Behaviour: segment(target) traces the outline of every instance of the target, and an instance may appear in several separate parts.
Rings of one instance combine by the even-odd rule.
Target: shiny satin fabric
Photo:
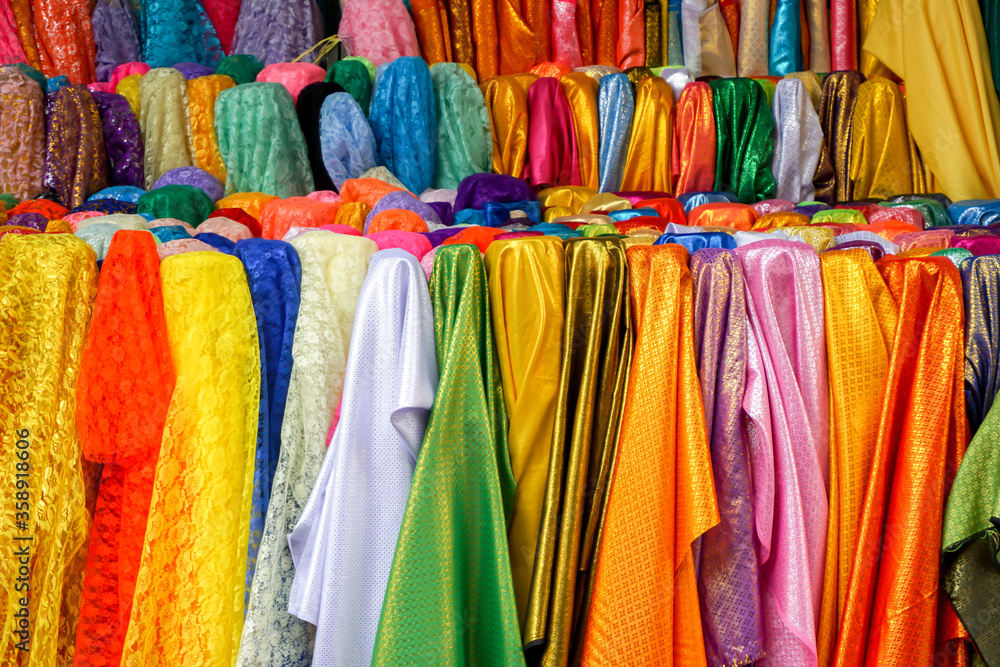
[[[593,190],[582,186],[561,186],[541,190],[537,193],[539,205],[544,209],[545,221],[552,222],[554,217],[549,215],[550,211],[570,210],[569,216],[575,216],[586,202],[597,193]]]
[[[437,129],[437,157],[434,188],[455,188],[463,178],[474,173],[490,172],[492,165],[492,143],[490,117],[483,94],[473,78],[458,65],[451,63],[440,63],[431,68],[430,74],[433,81],[438,120]]]
[[[775,197],[795,202],[810,201],[815,197],[814,177],[820,161],[821,148],[824,138],[818,115],[812,105],[804,84],[796,79],[784,79],[777,84],[773,107],[777,128],[777,135],[772,168],[776,182]]]
[[[739,77],[761,76],[768,73],[769,55],[768,51],[770,18],[769,5],[769,0],[740,0],[740,24],[739,47],[737,56],[738,68]]]
[[[442,24],[447,23],[451,34],[445,37],[451,44],[451,57],[446,59],[472,67],[480,78],[485,79],[499,74],[497,11],[495,7],[495,0],[454,0],[442,4],[446,7],[447,17],[442,17]]]
[[[481,84],[490,117],[493,147],[492,154],[492,171],[519,178],[523,176],[528,150],[528,101],[527,92],[513,76],[499,76],[490,79]]]
[[[684,193],[711,190],[714,185],[716,170],[716,127],[711,87],[705,82],[691,82],[682,92],[675,108],[674,129],[672,156],[673,192],[679,195]]]
[[[856,0],[831,0],[830,5],[831,57],[831,67],[835,72],[852,70],[856,70],[858,66],[858,36],[856,27],[857,17]]]
[[[6,453],[3,467],[12,488],[2,499],[3,510],[12,520],[5,522],[0,543],[3,601],[0,612],[5,630],[0,647],[0,662],[13,667],[72,663],[91,516],[86,502],[96,494],[96,470],[82,461],[82,449],[75,422],[75,394],[97,282],[94,252],[83,242],[70,234],[6,234],[0,241],[0,377],[4,391],[0,401],[0,449]],[[26,542],[31,545],[30,571],[20,570],[18,551]],[[28,501],[14,492],[16,480],[27,479]],[[20,605],[26,583],[30,588],[30,604]],[[17,614],[27,614],[27,627],[20,625]],[[30,651],[18,649],[19,641],[27,641]]]
[[[768,73],[773,76],[782,76],[803,69],[802,40],[800,13],[801,6],[799,0],[776,0],[770,29]]]
[[[83,204],[89,195],[108,186],[108,163],[100,114],[90,92],[83,85],[73,85],[62,88],[47,99],[47,145],[44,183],[55,191],[60,200],[70,208]]]
[[[602,529],[605,503],[615,457],[618,430],[632,350],[632,341],[625,247],[620,239],[573,239],[565,242],[565,326],[556,345],[562,342],[550,456],[528,608],[522,636],[528,660],[544,665],[565,665],[579,660],[587,624],[592,581]],[[582,334],[583,344],[575,343]]]
[[[499,73],[506,75],[516,74],[530,70],[533,65],[550,60],[552,34],[550,26],[551,7],[548,1],[537,2],[526,0],[497,0],[496,9],[496,17],[499,36]]]
[[[674,104],[673,91],[661,77],[647,77],[636,86],[635,115],[622,180],[621,188],[627,191],[657,191],[670,194],[673,188],[672,167],[673,118]]]
[[[745,665],[764,656],[764,625],[759,586],[759,571],[754,546],[755,527],[749,450],[742,426],[742,402],[746,380],[746,348],[749,329],[743,272],[737,254],[727,249],[704,249],[692,254],[690,263],[694,286],[694,339],[721,523],[705,532],[695,553],[702,624],[708,665]]]
[[[611,74],[603,77],[600,83],[598,97],[600,138],[599,155],[599,191],[607,193],[620,190],[626,163],[627,151],[630,141],[636,106],[633,87],[626,74]]]
[[[505,535],[514,500],[515,480],[510,466],[503,392],[488,311],[486,275],[478,249],[466,244],[440,246],[436,251],[430,285],[440,381],[416,466],[384,599],[371,665],[394,665],[418,655],[435,664],[473,663],[482,666],[523,665],[516,605]],[[464,617],[470,630],[455,635],[453,623]],[[478,554],[475,559],[457,558],[456,550]]]
[[[723,232],[712,231],[699,233],[666,233],[661,235],[654,241],[653,245],[676,244],[683,246],[691,254],[703,249],[714,248],[733,249],[737,246],[733,235]]]
[[[662,18],[663,8],[658,0],[646,0],[644,4],[644,31],[645,39],[644,50],[646,55],[644,64],[652,69],[663,65],[662,54],[662,40],[661,27],[664,23]]]
[[[989,55],[979,9],[972,0],[958,0],[942,3],[923,0],[912,4],[897,0],[880,0],[864,47],[906,83],[909,129],[929,173],[927,187],[932,191],[942,191],[954,200],[1000,197],[1000,154],[997,147],[1000,130],[1000,104],[989,76]],[[920,72],[949,72],[948,76],[919,76]]]
[[[618,31],[616,49],[616,65],[623,70],[630,68],[644,65],[646,56],[645,51],[645,20],[643,0],[617,0]]]
[[[116,235],[101,268],[100,281],[77,384],[77,423],[84,459],[104,465],[91,535],[76,638],[75,664],[112,667],[120,664],[123,642],[130,615],[133,590],[140,562],[155,468],[175,379],[174,368],[169,349],[160,280],[159,261],[152,236],[142,231],[125,231]]]
[[[19,29],[22,45],[30,64],[40,70],[48,77],[67,75],[73,84],[85,84],[95,81],[95,52],[89,4],[62,0],[16,0],[12,5]]]
[[[528,132],[528,156],[527,177],[532,186],[580,185],[579,160],[572,115],[565,92],[557,79],[543,76],[533,83],[528,92],[528,106],[530,122]]]
[[[960,273],[947,258],[927,257],[919,258],[884,258],[877,265],[898,308],[898,322],[890,353],[878,430],[858,526],[858,543],[848,583],[846,606],[842,609],[835,665],[926,664],[936,659],[936,641],[955,636],[947,631],[956,623],[939,622],[939,567],[943,503],[967,442],[963,386],[963,312]],[[955,616],[944,604],[940,612]],[[919,410],[920,419],[913,419],[913,410]]]
[[[750,331],[748,353],[747,388],[743,400],[752,460],[758,560],[760,564],[763,611],[766,625],[765,649],[768,662],[778,665],[816,664],[816,628],[820,615],[828,508],[827,491],[829,445],[827,357],[824,335],[822,283],[819,260],[812,248],[800,242],[777,240],[752,243],[737,248],[746,278]]]
[[[236,85],[230,77],[218,74],[187,80],[187,86],[190,150],[194,165],[208,172],[225,184],[227,172],[218,148],[215,126],[215,103],[219,93]]]
[[[965,326],[965,404],[969,422],[970,434],[975,435],[991,410],[997,392],[1000,388],[1000,352],[997,348],[1000,341],[1000,332],[996,331],[996,324],[990,314],[996,311],[1000,291],[1000,261],[995,257],[975,257],[960,265],[963,284],[966,317]]]
[[[599,83],[596,79],[580,72],[572,72],[561,77],[560,82],[566,95],[572,114],[578,156],[581,185],[597,190],[599,186],[599,144],[600,140],[598,107]],[[565,0],[556,0],[561,3]]]
[[[564,316],[564,275],[562,242],[554,237],[543,236],[515,241],[496,241],[489,246],[485,257],[492,317],[509,425],[509,444],[512,470],[517,487],[508,537],[512,577],[519,616],[523,623],[527,610],[548,474],[560,373],[560,347]]]
[[[875,197],[883,198],[912,188],[914,170],[920,169],[920,165],[911,165],[908,134],[902,94],[897,85],[884,77],[874,77],[859,86],[852,122],[849,176],[851,181],[851,196],[856,199]]]
[[[554,61],[567,64],[573,68],[581,67],[584,63],[582,57],[580,39],[578,32],[578,17],[582,14],[586,13],[589,20],[589,7],[583,7],[575,0],[552,0],[551,9],[552,57]]]
[[[823,93],[819,111],[819,115],[832,168],[834,181],[833,194],[835,201],[850,201],[853,195],[852,182],[850,175],[852,150],[852,128],[859,87],[864,83],[865,77],[857,71],[837,72],[830,73],[823,81]],[[816,182],[817,190],[824,189],[822,182]]]
[[[719,79],[711,82],[716,122],[717,144],[717,157],[715,191],[733,191],[740,201],[748,204],[774,197],[775,186],[771,165],[773,150],[772,138],[775,130],[774,118],[767,104],[763,89],[757,82],[743,78],[730,79]]]
[[[170,67],[153,69],[138,80],[140,95],[140,126],[143,134],[145,187],[150,190],[154,183],[166,172],[178,167],[193,166],[190,150],[188,110],[187,82],[181,73]]]
[[[627,251],[631,300],[636,337],[614,465],[614,477],[609,487],[582,658],[583,664],[705,664],[705,650],[702,638],[693,543],[719,520],[694,347],[693,297],[687,250],[676,244],[632,247]],[[661,406],[659,411],[650,414],[649,405]]]
[[[138,121],[124,97],[113,93],[92,92],[91,94],[100,114],[105,149],[109,164],[108,184],[112,186],[127,186],[139,189],[144,185],[143,169],[144,151],[141,132]]]
[[[858,542],[858,527],[864,500],[865,487],[871,465],[880,421],[883,390],[897,323],[897,305],[868,253],[860,248],[821,253],[820,257],[824,286],[825,319],[831,405],[831,442],[829,464],[830,511],[826,543],[826,562],[818,640],[819,664],[833,664],[838,632],[847,593],[847,585]]]
[[[753,224],[751,230],[754,231],[764,231],[775,228],[782,228],[796,226],[802,226],[810,224],[810,220],[807,216],[790,211],[770,213],[759,217]]]
[[[122,656],[123,667],[208,660],[214,664],[232,663],[242,630],[261,373],[256,321],[243,267],[238,259],[219,252],[192,252],[168,258],[160,265],[168,341],[176,372],[176,386],[167,412],[164,436],[155,473],[141,565],[137,576],[132,613]]]
[[[757,214],[751,207],[743,204],[723,203],[710,203],[696,207],[688,213],[688,225],[702,227],[712,226],[719,227],[726,227],[743,231],[750,231],[757,220]]]
[[[30,199],[43,192],[44,166],[46,147],[46,137],[44,95],[38,84],[17,68],[10,66],[0,68],[0,191],[13,195],[20,199]]]
[[[421,55],[431,65],[441,62],[450,62],[452,58],[450,37],[447,12],[447,6],[440,0],[419,0],[410,3],[410,11],[420,46]]]

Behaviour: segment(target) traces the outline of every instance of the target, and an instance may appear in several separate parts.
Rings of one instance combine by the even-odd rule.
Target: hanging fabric
[[[710,83],[716,120],[717,146],[715,191],[733,191],[740,201],[748,204],[771,198],[774,194],[775,184],[771,166],[775,120],[767,104],[763,89],[757,82],[743,78],[714,80]]]
[[[265,0],[241,0],[238,19],[235,26],[230,53],[249,54],[259,59],[263,65],[292,62],[322,39],[323,28],[321,15],[315,0],[290,0],[278,4]]]
[[[216,32],[200,0],[145,0],[141,5],[139,13],[143,60],[154,68],[172,67],[175,63],[194,62],[214,68],[225,54]]]
[[[1000,338],[996,330],[997,324],[990,314],[997,311],[996,299],[1000,296],[1000,267],[994,258],[985,257],[960,265],[964,287],[964,299],[966,311],[965,332],[965,400],[971,435],[975,435],[990,412],[1000,385],[1000,352],[997,348]]]
[[[837,201],[851,201],[853,192],[850,171],[852,148],[852,126],[859,87],[865,80],[864,76],[857,71],[832,72],[823,81],[822,101],[819,110],[820,120],[833,171],[834,187],[833,198]],[[816,183],[817,188],[821,188],[821,183]]]
[[[581,72],[573,72],[560,77],[560,82],[566,95],[572,113],[579,165],[581,185],[596,190],[599,186],[599,143],[600,139],[598,107],[599,81]]]
[[[229,76],[214,74],[196,78],[188,81],[187,86],[190,151],[194,165],[204,170],[222,182],[226,182],[227,174],[225,165],[219,152],[215,126],[215,103],[220,93],[237,85]]]
[[[46,143],[46,134],[44,108],[44,94],[38,85],[16,67],[10,66],[0,68],[0,150],[0,191],[12,194],[19,199],[30,199],[43,192],[44,166]]]
[[[776,181],[775,198],[796,202],[811,201],[815,197],[814,179],[820,159],[821,147],[824,139],[818,116],[810,100],[804,84],[796,79],[784,79],[777,84],[773,107],[776,124],[776,141],[772,168]]]
[[[150,71],[139,79],[140,107],[139,120],[143,135],[145,188],[149,190],[163,174],[177,167],[192,166],[189,137],[187,83],[183,76],[174,68],[166,67]]]
[[[128,0],[98,0],[91,13],[91,21],[96,51],[94,75],[97,81],[108,81],[114,69],[123,64],[142,60],[141,47],[138,32],[136,16],[132,6]]]
[[[674,115],[674,99],[672,90],[665,80],[659,77],[647,77],[636,86],[635,114],[621,186],[625,191],[655,191],[669,194],[672,190],[672,151]]]
[[[580,185],[578,153],[572,115],[566,95],[557,78],[541,77],[532,84],[528,92],[528,103],[529,111],[527,180],[535,187],[567,185]]]
[[[435,141],[437,153],[434,188],[456,188],[462,179],[474,173],[490,172],[492,165],[492,142],[489,114],[483,94],[473,78],[456,63],[439,63],[430,69],[434,90],[438,121]]]
[[[852,198],[863,199],[871,197],[884,198],[896,193],[912,190],[914,168],[919,169],[919,165],[911,165],[909,139],[901,91],[895,83],[882,77],[874,77],[859,86],[851,126],[851,141],[849,174]]]
[[[141,132],[138,121],[125,98],[120,95],[94,91],[91,95],[100,115],[105,148],[109,164],[108,185],[113,186],[125,186],[141,188],[145,185],[143,174],[144,153]]]
[[[44,184],[54,190],[61,201],[71,208],[83,204],[89,195],[105,188],[108,184],[107,159],[101,117],[89,91],[83,85],[73,85],[62,88],[47,99],[47,146]]]

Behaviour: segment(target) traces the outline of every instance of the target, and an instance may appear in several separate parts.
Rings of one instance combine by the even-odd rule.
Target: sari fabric
[[[335,188],[339,191],[348,179],[357,179],[368,170],[376,166],[376,157],[377,149],[375,139],[364,113],[356,98],[344,91],[327,96],[320,110],[319,128],[320,146],[324,167]]]
[[[351,334],[358,298],[375,245],[371,240],[323,231],[312,231],[291,240],[302,266],[301,296],[292,349],[292,364],[284,418],[281,428],[281,446],[271,488],[271,494],[236,665],[308,665],[314,633],[313,626],[288,613],[290,592],[295,571],[286,536],[294,530],[319,473],[326,450],[326,437],[341,396]]]
[[[948,637],[950,609],[939,608],[939,569],[943,503],[965,448],[967,438],[963,386],[963,314],[961,281],[958,270],[948,259],[936,257],[908,258],[886,257],[877,265],[898,308],[898,322],[890,353],[877,435],[858,528],[858,542],[848,583],[846,607],[842,611],[836,654],[836,665],[927,664],[935,660],[937,640]],[[920,494],[913,495],[914,484],[919,484]],[[938,623],[940,611],[945,622]]]
[[[369,664],[383,598],[414,468],[437,386],[433,315],[425,277],[416,259],[400,249],[374,253],[360,293],[345,371],[340,419],[313,490],[289,541],[296,572],[289,597],[289,612],[318,627],[312,663],[364,667]]]
[[[748,204],[774,197],[775,183],[771,168],[775,121],[760,84],[747,78],[719,79],[711,82],[716,121],[717,155],[715,190],[735,192],[739,201]]]
[[[215,104],[219,94],[224,90],[234,87],[235,83],[229,76],[214,74],[197,78],[187,81],[187,86],[190,152],[194,165],[204,170],[222,182],[226,182],[227,174],[225,165],[219,152],[215,126]]]
[[[716,125],[711,87],[705,82],[691,82],[681,93],[676,105],[673,129],[672,172],[673,176],[672,191],[676,194],[711,190],[714,185],[716,170]]]
[[[241,0],[239,15],[234,31],[231,52],[256,56],[264,66],[291,62],[308,50],[322,38],[323,29],[322,18],[315,0],[290,0],[280,3],[275,3],[268,0]]]
[[[347,52],[354,56],[364,57],[376,67],[400,57],[421,55],[412,18],[401,0],[353,0],[344,6],[344,13],[339,26],[338,34]]]
[[[107,158],[100,113],[89,91],[83,85],[72,85],[63,88],[50,97],[47,103],[47,147],[44,183],[55,191],[60,200],[71,208],[82,205],[89,195],[108,186]]]
[[[920,169],[920,165],[911,165],[910,145],[902,94],[897,85],[884,77],[874,77],[859,86],[853,115],[849,175],[851,182],[851,196],[857,200],[872,197],[882,198],[913,189],[913,172]]]
[[[834,178],[833,197],[836,201],[848,201],[852,199],[852,181],[850,176],[852,149],[852,129],[859,87],[865,82],[865,78],[861,73],[854,71],[838,71],[830,74],[823,80],[823,92],[819,112],[820,118]],[[822,183],[816,182],[817,190],[822,187]]]
[[[314,187],[305,140],[299,125],[291,95],[285,87],[277,83],[256,82],[224,90],[217,96],[215,126],[219,150],[227,169],[226,194],[259,192],[282,198],[301,196],[313,191]],[[270,129],[265,135],[258,131],[262,126]]]
[[[187,83],[182,74],[173,68],[167,67],[150,71],[139,79],[140,105],[139,121],[143,136],[145,188],[150,189],[163,174],[177,167],[193,166],[190,152]]]
[[[744,269],[751,332],[748,339],[747,387],[743,402],[752,459],[757,547],[766,633],[765,646],[767,661],[779,665],[816,664],[816,636],[823,584],[828,511],[826,481],[828,477],[829,439],[826,347],[824,337],[822,282],[818,257],[808,245],[793,241],[774,240],[752,243],[736,249]]]
[[[159,259],[152,236],[142,231],[125,231],[115,236],[101,269],[99,288],[83,354],[77,388],[77,423],[85,459],[104,464],[89,548],[76,641],[76,665],[117,667],[120,661],[144,539],[155,470],[175,377],[167,336],[160,282]]]
[[[139,188],[144,186],[143,170],[144,154],[141,130],[137,119],[124,97],[113,93],[92,92],[91,95],[100,115],[105,149],[109,165],[108,182],[109,186],[128,186]]]
[[[777,130],[774,160],[772,167],[776,182],[775,197],[793,202],[812,201],[816,192],[813,181],[820,160],[821,149],[824,139],[818,116],[811,102],[804,84],[799,79],[784,79],[777,84],[773,107]]]
[[[524,665],[506,539],[506,525],[512,512],[515,485],[507,445],[507,426],[502,388],[488,311],[486,275],[479,251],[468,244],[440,246],[436,251],[430,283],[440,381],[417,462],[385,595],[371,665],[379,667],[417,659],[435,664],[473,664],[489,667]],[[470,629],[443,643],[440,639],[454,632],[454,620],[464,618]],[[477,555],[473,558],[456,558],[456,550]],[[454,540],[440,541],[441,534],[454,535]]]
[[[378,161],[400,180],[411,192],[420,193],[432,186],[435,175],[438,121],[432,79],[426,62],[417,57],[404,57],[389,63],[376,84],[369,119],[378,150]]]
[[[499,40],[499,74],[511,75],[529,71],[536,64],[549,61],[552,48],[551,15],[551,5],[549,0],[497,0],[496,11]],[[425,40],[421,39],[422,46]]]
[[[562,76],[560,80],[567,98],[572,113],[574,129],[579,160],[580,182],[583,186],[596,190],[599,186],[599,140],[600,142],[598,107],[599,81],[581,72],[573,72]]]
[[[474,173],[490,172],[492,165],[492,140],[489,114],[483,94],[473,78],[456,63],[439,63],[430,69],[434,90],[437,113],[435,188],[456,188],[461,180]]]
[[[13,66],[0,68],[0,191],[14,195],[19,199],[30,199],[43,192],[44,166],[46,142],[44,95],[40,87],[25,74]]]
[[[215,29],[200,0],[143,0],[139,13],[143,60],[153,68],[170,67],[177,63],[196,63],[214,68],[225,54]]]
[[[606,64],[614,64],[623,70],[633,67],[643,66],[646,58],[645,47],[645,22],[644,3],[640,0],[617,0],[618,30],[616,49],[616,62]]]
[[[528,101],[530,122],[528,136],[529,143],[527,177],[534,187],[569,185],[580,185],[578,154],[571,110],[565,93],[557,78],[541,77],[532,84],[528,92]]]
[[[142,60],[141,47],[138,32],[137,18],[133,8],[128,0],[98,0],[91,14],[91,21],[96,51],[95,62],[95,76],[97,81],[104,82],[109,80],[115,68],[124,64]]]
[[[170,403],[150,501],[149,518],[121,665],[128,667],[158,664],[181,664],[204,660],[216,664],[230,663],[237,650],[242,624],[260,389],[260,357],[252,303],[242,265],[237,259],[219,252],[194,252],[170,258],[160,266],[168,340],[176,371],[176,387]]]
[[[490,117],[493,147],[492,153],[493,159],[492,170],[496,173],[520,178],[524,173],[527,160],[529,123],[528,116],[528,98],[526,89],[512,76],[501,76],[492,78],[481,84]]]
[[[599,156],[599,191],[603,193],[615,192],[621,189],[622,182],[635,112],[635,99],[633,87],[627,76],[622,73],[605,75],[601,80],[598,93],[598,108],[600,133]]]
[[[4,389],[0,402],[0,447],[5,453],[3,468],[13,490],[15,480],[24,479],[26,457],[14,453],[25,451],[30,466],[29,507],[17,507],[14,491],[3,495],[2,507],[11,520],[5,523],[0,548],[4,604],[1,610],[5,632],[0,647],[0,663],[13,666],[72,664],[91,517],[86,502],[97,491],[94,471],[84,463],[75,420],[75,392],[98,278],[92,250],[70,234],[6,234],[0,242],[0,380]],[[17,590],[19,561],[18,550],[32,535],[31,565],[26,584],[30,586],[30,607],[17,604],[24,593]],[[28,613],[27,624],[20,624],[16,613]],[[16,647],[19,641],[30,647],[30,652]]]
[[[636,85],[635,114],[621,186],[625,191],[656,191],[668,194],[672,192],[673,183],[672,172],[672,157],[674,97],[672,89],[662,77],[648,77]]]
[[[632,247],[627,251],[633,324],[636,336],[613,472],[608,492],[583,653],[584,664],[707,664],[701,627],[693,543],[719,520],[694,349],[692,280],[687,267],[689,252],[677,244]],[[649,414],[648,405],[662,406],[662,410]]]
[[[694,252],[690,260],[694,285],[694,339],[721,523],[704,533],[696,550],[695,567],[697,574],[702,627],[708,664],[747,664],[764,656],[764,622],[759,589],[759,571],[754,545],[755,524],[749,451],[741,423],[747,364],[746,349],[749,326],[743,273],[736,253],[725,249],[707,249]],[[704,236],[688,234],[681,237]]]
[[[960,265],[963,284],[966,316],[965,329],[965,403],[971,434],[975,435],[991,410],[996,395],[1000,387],[1000,351],[1000,333],[997,329],[998,324],[990,314],[997,312],[997,300],[1000,296],[1000,264],[995,257],[978,257]]]

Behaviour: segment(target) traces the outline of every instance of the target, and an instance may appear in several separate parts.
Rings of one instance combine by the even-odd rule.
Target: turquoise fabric
[[[482,92],[473,78],[456,63],[438,63],[431,68],[431,77],[433,82],[438,114],[436,170],[434,188],[456,188],[462,179],[472,174],[490,172],[492,165],[492,139],[490,118]]]

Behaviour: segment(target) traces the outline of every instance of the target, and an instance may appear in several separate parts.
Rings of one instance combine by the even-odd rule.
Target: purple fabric
[[[98,0],[93,10],[91,18],[93,35],[96,51],[95,63],[97,81],[108,82],[115,68],[123,64],[142,60],[140,44],[137,29],[137,22],[129,0]]]
[[[169,185],[189,185],[200,189],[206,193],[213,203],[224,197],[224,186],[216,177],[197,167],[189,166],[175,168],[162,175],[154,184],[151,191]]]
[[[991,255],[1000,254],[1000,237],[992,236],[978,236],[969,238],[962,238],[952,241],[952,247],[963,248],[969,251],[975,256]]]
[[[383,211],[393,209],[404,209],[413,211],[428,223],[443,224],[434,208],[418,199],[410,193],[405,191],[395,191],[387,194],[380,199],[369,213],[366,219],[365,226],[366,230],[376,215]]]
[[[884,249],[879,244],[869,241],[858,240],[854,241],[850,241],[841,245],[836,246],[827,251],[850,249],[851,248],[860,248],[868,251],[871,256],[873,261],[877,261],[885,255]]]
[[[101,117],[105,146],[110,166],[109,177],[109,186],[132,186],[140,188],[144,187],[143,159],[144,155],[142,138],[138,122],[125,97],[114,93],[92,92],[91,94]]]
[[[466,229],[466,227],[455,227],[453,228],[441,229],[430,232],[422,233],[430,242],[433,248],[440,246],[444,241]]]
[[[44,232],[49,220],[39,213],[33,212],[12,215],[6,224],[16,226],[28,227]]]
[[[514,231],[501,234],[494,237],[494,241],[509,240],[526,237],[539,236],[543,236],[544,232],[539,232],[527,230],[522,231]]]
[[[280,3],[269,0],[242,0],[230,52],[234,54],[250,54],[259,59],[263,65],[290,62],[309,49],[323,37],[322,17],[314,0],[286,0]]]
[[[484,203],[490,201],[495,201],[505,203],[537,199],[533,190],[525,181],[507,175],[497,174],[480,173],[470,175],[462,180],[458,187],[453,210],[456,212],[468,208],[481,210]]]
[[[210,75],[215,73],[215,68],[204,65],[194,62],[181,62],[173,65],[173,68],[178,71],[188,80],[204,76]]]
[[[451,204],[447,202],[427,202],[430,207],[435,210],[442,224],[449,226],[453,225],[453,212]]]
[[[793,210],[793,212],[805,215],[810,218],[817,213],[831,209],[833,207],[820,203],[803,205],[796,206]]]

